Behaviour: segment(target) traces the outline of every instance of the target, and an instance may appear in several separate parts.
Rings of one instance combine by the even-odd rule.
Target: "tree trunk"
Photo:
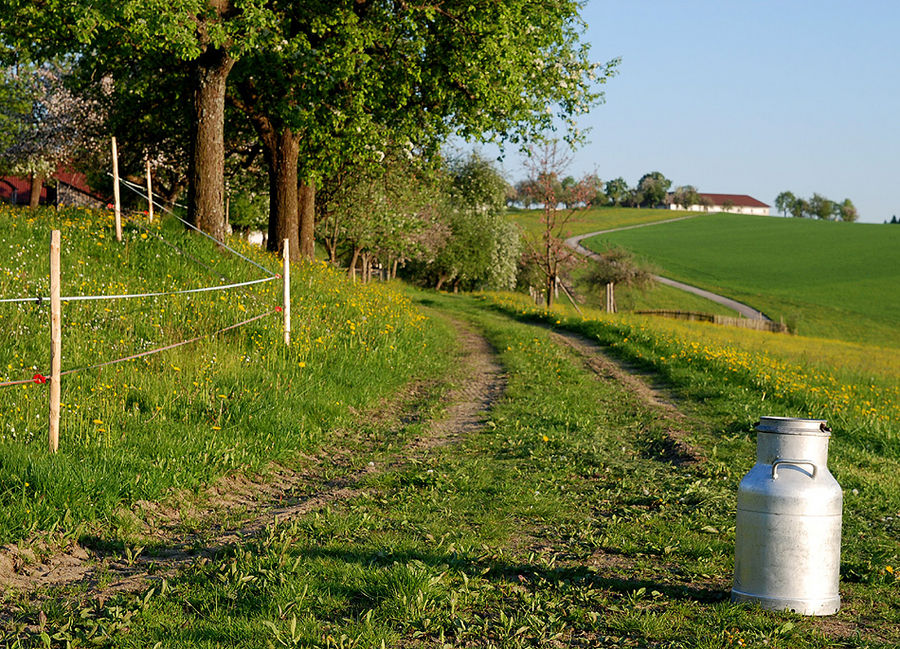
[[[281,252],[284,240],[288,240],[290,259],[300,259],[301,253],[299,242],[298,187],[297,165],[299,154],[299,138],[289,128],[277,133],[270,130],[263,132],[264,154],[269,170],[269,193],[270,205],[267,248],[271,251]]]
[[[299,189],[299,243],[300,253],[305,259],[313,261],[315,256],[315,240],[314,236],[315,220],[315,184],[313,180],[309,180],[300,184]]]
[[[223,239],[225,235],[224,196],[224,160],[225,156],[224,137],[226,81],[235,60],[224,50],[210,47],[196,59],[193,70],[194,94],[194,118],[192,122],[191,154],[189,163],[188,208],[188,220],[202,230],[219,239]]]
[[[436,284],[435,289],[436,291],[440,291],[444,283],[448,278],[448,276],[444,274],[439,274],[437,283]]]
[[[354,247],[349,267],[348,272],[351,278],[355,281],[356,279],[356,266],[359,256],[360,251],[358,247]]]
[[[29,204],[30,208],[37,208],[39,205],[40,197],[43,186],[43,175],[39,173],[33,173],[31,177],[30,197]]]
[[[546,290],[545,288],[546,297],[545,302],[548,309],[552,306],[553,302],[554,290],[554,284],[555,284],[553,275],[548,275],[547,279]]]
[[[393,265],[391,273],[391,279],[396,279],[399,260],[397,259],[393,260]]]
[[[362,252],[362,279],[363,283],[369,283],[371,279],[371,254],[367,252]]]

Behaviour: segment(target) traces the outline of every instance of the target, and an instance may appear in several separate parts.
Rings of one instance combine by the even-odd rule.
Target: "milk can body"
[[[824,421],[762,416],[757,428],[757,462],[739,484],[735,544],[735,571],[732,602],[749,601],[771,610],[787,610],[806,615],[831,615],[840,609],[839,580],[842,505],[842,490],[826,466],[830,432]]]

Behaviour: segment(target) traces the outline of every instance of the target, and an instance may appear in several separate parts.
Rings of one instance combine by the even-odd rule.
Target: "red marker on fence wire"
[[[32,379],[34,383],[43,384],[47,382],[48,377],[45,376],[39,373],[35,373]]]

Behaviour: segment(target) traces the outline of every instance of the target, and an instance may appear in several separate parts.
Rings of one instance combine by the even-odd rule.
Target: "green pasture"
[[[603,235],[585,242],[585,246],[598,251],[609,245],[620,245],[632,250],[653,264],[661,274],[717,292],[750,304],[774,319],[783,319],[800,334],[897,347],[900,342],[900,231],[883,225],[842,223],[729,214],[700,215],[693,219]]]
[[[881,430],[893,440],[876,452],[868,430],[836,425],[830,465],[846,492],[842,568],[842,612],[829,619],[807,618],[728,603],[733,556],[735,491],[754,459],[753,423],[759,414],[803,414],[809,404],[789,395],[774,396],[715,363],[673,354],[673,342],[644,326],[571,318],[520,308],[513,302],[419,293],[416,298],[432,310],[471,322],[497,349],[508,380],[506,392],[491,410],[484,428],[453,445],[434,448],[421,458],[396,458],[398,444],[420,432],[415,423],[392,427],[361,417],[342,441],[352,468],[394,459],[388,471],[368,477],[355,496],[294,520],[273,522],[263,532],[137,594],[119,594],[100,604],[84,605],[73,592],[58,592],[42,607],[47,619],[42,628],[52,646],[168,647],[514,647],[605,646],[685,648],[888,648],[900,641],[900,583],[893,571],[900,559],[893,513],[900,505],[896,425]],[[670,390],[687,417],[680,422],[698,461],[687,461],[671,449],[672,422],[615,382],[598,379],[573,352],[537,323],[577,331],[621,358],[640,364]],[[22,647],[41,646],[37,606],[19,601],[20,608],[3,630]],[[358,442],[372,437],[382,441],[376,450]]]
[[[737,312],[713,301],[657,282],[642,288],[618,285],[615,289],[615,295],[618,311],[623,312],[658,310],[689,311],[737,317]],[[601,309],[605,304],[605,287],[591,285],[588,280],[591,260],[586,259],[572,271],[573,287],[581,308],[587,307]],[[569,299],[561,292],[560,299],[562,303],[570,303]]]
[[[620,286],[615,289],[618,308],[624,311],[647,310],[670,310],[691,311],[732,316],[738,315],[733,310],[701,297],[663,285],[658,284],[644,290]],[[563,236],[567,237],[601,230],[653,223],[686,216],[693,217],[696,213],[655,209],[615,207],[601,207],[574,211],[563,229]],[[589,306],[598,306],[604,303],[601,290],[590,286],[584,281],[589,261],[573,270],[572,276],[576,293]],[[512,220],[521,226],[528,236],[539,236],[542,231],[541,210],[510,210],[509,215]],[[560,211],[561,215],[566,215],[567,211]]]
[[[205,557],[163,577],[153,572],[140,592],[108,592],[98,600],[84,583],[30,593],[0,590],[0,647],[49,647],[494,647],[623,646],[627,647],[888,648],[900,643],[900,481],[900,398],[896,384],[898,350],[623,315],[540,311],[517,295],[455,296],[378,284],[355,284],[320,262],[293,268],[292,345],[283,345],[279,315],[144,360],[65,376],[59,454],[46,453],[46,386],[32,384],[0,390],[0,538],[49,552],[77,541],[129,566],[137,555],[164,564],[177,541],[153,525],[156,506],[178,510],[179,533],[196,533],[194,549]],[[829,465],[845,492],[841,578],[842,612],[820,620],[730,604],[736,484],[754,461],[753,422],[761,415],[827,418],[834,430]],[[115,243],[107,213],[0,211],[0,296],[37,295],[46,290],[46,247],[51,228],[63,229],[64,295],[190,288],[266,275],[171,223],[127,222],[124,245]],[[280,284],[271,281],[248,290],[113,303],[64,303],[64,370],[219,330],[280,303]],[[467,381],[465,358],[451,320],[464,321],[487,338],[504,370],[506,389],[486,414],[483,427],[449,444],[410,454],[405,446],[448,407],[447,392]],[[242,511],[196,512],[227,479],[263,478],[273,470],[297,472],[289,503],[329,489],[375,465],[345,496],[288,520],[275,520],[225,548],[207,548],[209,536],[256,516]],[[46,304],[0,305],[2,381],[28,377],[46,366]],[[617,381],[596,374],[550,330],[580,333],[665,390],[684,418],[670,419]],[[274,271],[278,259],[243,245],[241,252]],[[156,238],[157,233],[188,255],[175,253]],[[690,453],[672,442],[676,428]],[[100,574],[97,587],[110,587],[110,575]]]
[[[597,231],[661,221],[697,214],[690,212],[643,208],[609,207],[599,207],[582,210],[575,210],[568,218],[562,232],[564,238]],[[536,236],[543,231],[542,210],[533,209],[531,210],[512,210],[508,212],[510,219],[521,226],[526,233]],[[560,219],[566,218],[569,212],[561,208],[558,214]]]
[[[52,528],[88,530],[127,528],[129,517],[120,515],[139,500],[158,501],[178,490],[195,491],[236,470],[252,474],[267,471],[273,462],[290,466],[303,453],[315,453],[326,436],[355,412],[405,384],[409,375],[429,376],[444,371],[443,338],[438,328],[424,326],[425,319],[396,288],[380,285],[354,286],[338,271],[321,264],[296,264],[292,277],[292,334],[290,347],[282,341],[281,280],[225,291],[107,301],[63,301],[62,370],[76,370],[198,337],[195,342],[141,359],[77,372],[63,377],[59,453],[52,455],[47,450],[48,385],[36,383],[0,388],[0,545]],[[32,211],[0,208],[0,298],[48,295],[48,254],[51,229],[62,230],[62,296],[126,294],[191,289],[266,278],[266,273],[170,220],[125,220],[123,242],[116,243],[111,214],[77,209]],[[49,307],[44,303],[0,304],[0,382],[29,379],[36,373],[49,374]],[[241,253],[273,272],[280,272],[278,257],[235,241]],[[220,334],[214,332],[263,313],[265,318]]]

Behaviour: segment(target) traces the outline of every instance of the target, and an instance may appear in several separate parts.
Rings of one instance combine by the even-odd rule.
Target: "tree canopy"
[[[164,3],[135,0],[48,0],[39,4],[0,0],[0,29],[12,52],[27,52],[35,61],[59,53],[86,60],[118,43],[136,60],[154,59],[163,75],[175,72],[186,76],[189,90],[178,93],[177,100],[189,106],[186,150],[190,216],[205,230],[220,234],[223,222],[226,97],[246,116],[265,156],[270,183],[270,245],[279,246],[284,237],[295,247],[300,232],[305,233],[304,249],[309,255],[313,209],[299,204],[314,205],[314,185],[340,175],[337,171],[347,164],[376,164],[387,146],[408,144],[414,150],[428,154],[452,133],[470,139],[522,144],[561,126],[567,139],[578,140],[574,119],[603,99],[600,85],[615,71],[616,62],[592,63],[581,39],[580,3],[574,0],[556,2],[449,0],[439,3],[388,3],[375,0],[273,0],[174,0]],[[129,84],[128,76],[117,76],[116,84]]]

